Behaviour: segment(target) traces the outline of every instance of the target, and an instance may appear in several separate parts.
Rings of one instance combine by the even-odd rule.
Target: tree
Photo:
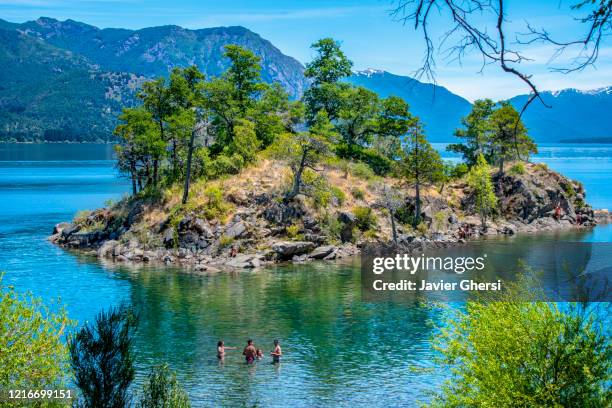
[[[343,78],[351,75],[352,63],[343,53],[338,42],[330,38],[324,38],[312,44],[311,48],[317,51],[317,55],[310,63],[306,64],[306,68],[304,74],[307,78],[311,78],[313,82],[312,86],[304,93],[303,100],[306,106],[306,117],[308,122],[312,122],[320,110],[325,110],[330,121],[336,120],[341,105],[342,93],[351,86],[347,84],[338,82]]]
[[[433,346],[441,353],[440,362],[444,370],[452,374],[433,403],[434,407],[598,407],[609,406],[612,365],[612,350],[606,335],[600,328],[605,326],[592,311],[575,304],[560,306],[556,303],[547,301],[532,278],[523,277],[516,283],[507,283],[504,291],[486,298],[468,301],[464,311],[457,309],[449,313],[443,322]]]
[[[442,173],[442,161],[439,154],[429,143],[426,139],[420,121],[416,117],[412,122],[405,138],[403,157],[400,164],[400,171],[407,181],[415,187],[415,207],[414,222],[416,226],[421,220],[421,198],[420,191],[422,186],[435,183],[441,179]]]
[[[245,116],[258,94],[267,87],[261,81],[261,67],[260,63],[261,59],[248,49],[235,45],[226,45],[224,56],[230,60],[230,66],[223,76],[226,81],[232,86],[232,97],[236,104],[241,115]]]
[[[182,203],[186,204],[188,199],[191,177],[192,160],[196,136],[203,132],[207,132],[209,127],[208,112],[204,107],[203,92],[203,88],[202,83],[205,77],[196,66],[191,66],[183,69],[177,68],[172,71],[170,86],[172,97],[179,113],[181,117],[180,123],[187,126],[189,137],[185,174],[184,189]]]
[[[505,160],[522,159],[527,159],[530,153],[537,153],[537,147],[531,138],[527,135],[527,130],[519,116],[519,114],[509,102],[501,102],[499,108],[493,111],[490,117],[491,139],[491,156],[499,163],[499,172],[503,174],[504,164]]]
[[[87,323],[69,340],[69,348],[72,368],[75,376],[75,382],[81,393],[78,406],[101,408],[112,408],[129,406],[131,398],[129,388],[134,378],[133,356],[131,348],[134,334],[137,324],[137,320],[132,310],[125,306],[119,306],[100,313],[96,316],[94,324]]]
[[[159,139],[167,142],[168,140],[165,130],[165,123],[167,119],[172,113],[171,96],[169,90],[166,86],[166,81],[163,77],[156,80],[150,81],[144,83],[141,90],[137,95],[143,102],[143,106],[151,115],[152,120],[157,124]],[[153,164],[153,183],[156,184],[158,180],[159,158],[155,158]],[[174,162],[176,159],[176,143],[173,139],[173,153],[172,157]]]
[[[154,368],[150,374],[146,383],[144,384],[142,396],[138,405],[141,408],[189,408],[191,405],[187,394],[182,388],[176,378],[176,374],[169,368],[167,364],[163,364]]]
[[[290,201],[303,191],[303,182],[302,177],[306,169],[310,169],[314,171],[319,171],[316,167],[320,160],[331,153],[331,145],[336,134],[329,120],[325,111],[320,111],[316,117],[308,131],[294,133],[286,133],[279,138],[275,144],[273,151],[277,157],[287,160],[293,174],[292,188],[285,196],[285,201]]]
[[[312,44],[311,48],[317,52],[317,56],[311,62],[307,64],[304,74],[307,78],[312,78],[314,87],[325,83],[334,83],[343,78],[351,75],[352,62],[348,59],[340,48],[340,44],[331,38],[323,38]]]
[[[480,215],[482,229],[486,230],[487,226],[486,224],[488,216],[490,216],[497,205],[497,199],[495,195],[490,173],[489,166],[482,154],[480,154],[475,165],[470,170],[467,177],[467,184],[473,191],[475,211]]]
[[[387,210],[388,212],[392,230],[392,239],[394,244],[397,245],[398,241],[397,236],[397,232],[395,220],[396,213],[399,208],[401,208],[404,203],[404,199],[400,193],[395,189],[384,183],[379,190],[379,196],[376,205]]]
[[[392,160],[398,159],[401,155],[401,143],[402,139],[409,129],[413,120],[408,105],[401,97],[391,96],[380,101],[380,108],[376,120],[376,138],[374,142],[377,150],[381,154]]]
[[[465,139],[465,143],[449,144],[446,150],[462,154],[464,159],[469,166],[475,164],[479,154],[483,154],[486,158],[491,159],[490,140],[492,129],[490,118],[494,110],[495,104],[491,99],[486,99],[482,100],[476,100],[473,105],[470,113],[461,120],[464,129],[455,129],[455,136],[460,138]]]
[[[4,390],[11,389],[38,389],[59,388],[65,384],[65,376],[68,370],[68,350],[62,339],[67,329],[73,324],[68,318],[64,308],[56,313],[51,312],[41,301],[30,294],[18,294],[13,287],[2,285],[2,274],[0,277],[0,388]],[[13,406],[4,400],[2,406]]]
[[[130,176],[132,183],[132,191],[134,195],[143,188],[143,178],[145,187],[151,184],[155,185],[158,170],[157,165],[165,151],[166,143],[162,140],[153,120],[151,113],[142,108],[124,109],[118,120],[122,122],[116,128],[114,132],[120,139],[120,143],[115,146],[117,157],[117,167],[121,172]]]
[[[377,129],[378,98],[375,93],[362,87],[347,87],[342,94],[342,103],[337,113],[336,128],[347,148],[349,157],[354,155],[362,147],[368,144],[371,140]]]

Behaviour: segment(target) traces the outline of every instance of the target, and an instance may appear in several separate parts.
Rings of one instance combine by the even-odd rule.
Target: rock
[[[98,231],[94,231],[92,232],[77,232],[70,234],[68,240],[68,244],[73,247],[83,247],[97,243],[101,237],[101,233]]]
[[[233,268],[255,268],[260,266],[260,262],[259,255],[249,254],[242,254],[235,256],[225,263],[225,266]]]
[[[304,239],[305,241],[309,241],[314,243],[317,245],[319,245],[325,242],[327,238],[325,235],[321,235],[312,233],[305,233],[304,235]]]
[[[288,242],[290,241],[284,241],[282,242],[278,242],[272,245],[272,249],[276,252],[279,258],[285,260],[290,259],[294,256],[303,254],[309,252],[313,250],[315,246],[312,242],[302,241]]]
[[[247,231],[247,227],[244,221],[240,221],[236,223],[227,228],[224,235],[230,238],[236,238],[240,237]]]
[[[118,244],[119,246],[119,242],[115,240],[106,240],[100,247],[97,252],[97,257],[102,258],[113,257],[114,255],[114,249]]]
[[[205,221],[201,219],[197,218],[193,221],[193,229],[199,234],[205,237],[206,238],[213,238],[214,234]]]
[[[341,223],[353,225],[356,223],[356,218],[354,214],[347,212],[340,212],[338,215],[338,221],[343,222]]]
[[[340,232],[340,238],[343,243],[350,242],[353,240],[353,230],[356,224],[356,217],[352,213],[344,212],[339,212],[337,220],[344,224]]]
[[[126,226],[128,227],[132,225],[140,220],[142,216],[144,211],[144,207],[142,203],[141,204],[140,202],[135,204],[129,212],[126,218]]]
[[[305,229],[307,229],[311,230],[315,232],[319,232],[320,230],[317,221],[314,217],[309,216],[305,216],[302,220]]]
[[[67,222],[62,222],[57,224],[56,224],[53,229],[53,235],[57,234],[61,234],[63,230],[72,226],[73,225]]]
[[[451,213],[448,218],[448,222],[452,225],[454,225],[458,223],[458,219],[456,215],[453,213]]]
[[[80,227],[76,225],[70,224],[67,225],[69,226],[64,227],[61,232],[61,236],[64,238],[66,238],[73,234],[74,233],[78,232],[80,229]]]
[[[172,228],[168,228],[163,232],[162,237],[162,239],[163,243],[166,248],[170,248],[174,246],[174,231]]]
[[[314,249],[308,256],[309,258],[314,259],[322,259],[326,257],[335,251],[336,247],[331,245],[327,245],[329,246],[321,246]]]

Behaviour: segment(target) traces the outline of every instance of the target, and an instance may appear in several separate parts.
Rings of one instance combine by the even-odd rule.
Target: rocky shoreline
[[[98,209],[70,223],[58,223],[49,239],[62,247],[84,251],[117,263],[148,263],[192,268],[198,271],[211,272],[229,269],[257,268],[261,266],[286,262],[298,263],[319,260],[336,260],[357,255],[364,244],[373,242],[388,243],[392,234],[388,217],[379,212],[376,227],[364,234],[357,229],[359,221],[354,213],[339,205],[325,221],[309,204],[307,197],[299,196],[289,204],[282,201],[269,183],[263,177],[260,182],[223,193],[233,210],[228,220],[223,222],[216,218],[208,219],[196,210],[185,211],[178,218],[159,203],[136,198],[127,199],[110,208]],[[480,220],[473,212],[473,200],[464,184],[458,183],[448,187],[444,195],[433,192],[423,197],[422,217],[425,228],[418,230],[402,225],[397,226],[399,246],[408,251],[417,248],[457,245],[485,236],[508,235],[589,228],[612,219],[608,210],[593,211],[585,201],[586,193],[582,185],[544,167],[530,164],[530,173],[521,175],[502,175],[494,178],[500,213],[483,231]],[[376,209],[376,196],[358,202]],[[404,205],[409,212],[414,210],[414,202],[408,197]],[[563,214],[557,219],[554,213],[558,205]],[[335,226],[333,240],[329,228],[330,222]]]

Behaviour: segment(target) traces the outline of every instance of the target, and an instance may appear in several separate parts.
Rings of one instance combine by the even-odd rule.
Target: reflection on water
[[[147,366],[156,362],[166,360],[181,373],[180,377],[188,386],[192,398],[214,405],[234,403],[294,406],[321,406],[353,401],[362,405],[395,392],[399,403],[413,402],[440,379],[429,374],[409,375],[410,365],[428,365],[431,355],[428,345],[432,312],[415,304],[381,303],[363,303],[360,296],[360,277],[357,263],[345,265],[306,265],[275,268],[254,272],[197,276],[152,268],[116,268],[116,276],[130,282],[129,301],[136,306],[142,316],[137,341],[139,364]],[[243,348],[248,338],[252,338],[257,346],[266,351],[266,358],[254,367],[247,367],[239,351],[229,351],[223,364],[217,361],[215,351],[216,340],[223,339],[227,345]],[[272,366],[267,355],[276,337],[282,342],[284,356],[281,367]]]
[[[412,372],[410,366],[430,367],[432,354],[428,338],[432,334],[431,323],[439,320],[440,316],[411,302],[363,302],[360,296],[361,277],[358,265],[305,265],[236,274],[197,276],[174,270],[147,268],[108,267],[89,257],[77,256],[53,246],[45,240],[55,223],[69,219],[79,210],[100,207],[108,198],[117,199],[129,189],[126,180],[118,179],[112,165],[110,146],[80,145],[0,145],[0,195],[3,205],[0,214],[0,270],[6,271],[4,281],[23,291],[30,290],[47,300],[60,297],[71,317],[81,322],[91,320],[102,308],[124,301],[135,305],[142,316],[136,342],[139,383],[151,366],[166,361],[176,370],[197,406],[233,405],[290,406],[358,405],[363,406],[415,406],[414,401],[427,398],[427,391],[436,390],[444,373]],[[244,365],[239,351],[229,351],[224,363],[220,365],[215,356],[216,341],[222,337],[227,345],[242,347],[249,336],[268,354],[274,338],[281,340],[285,356],[280,366],[273,366],[264,361],[250,367]],[[591,198],[601,199],[606,207],[612,202],[611,189],[599,187],[602,179],[610,180],[612,172],[608,157],[598,173],[584,158],[575,156],[562,166],[585,169],[583,180]],[[594,232],[579,236],[555,235],[511,238],[513,244],[529,246],[529,240],[574,240],[596,242],[611,242],[612,227],[598,227]]]

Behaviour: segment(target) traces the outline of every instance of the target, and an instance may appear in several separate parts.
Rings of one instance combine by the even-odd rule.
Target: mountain
[[[551,108],[546,107],[538,101],[532,102],[522,117],[531,135],[537,142],[557,142],[565,139],[578,140],[592,140],[598,138],[607,138],[612,137],[612,86],[589,91],[584,91],[573,89],[542,92],[542,98]],[[529,95],[520,95],[509,100],[517,109],[521,109]]]
[[[382,97],[386,97],[392,95],[401,97],[408,102],[411,112],[421,118],[425,125],[425,129],[428,139],[433,142],[447,142],[453,139],[453,132],[460,124],[461,118],[470,112],[471,106],[470,102],[441,86],[422,82],[409,77],[396,75],[380,70],[368,69],[353,74],[347,81],[353,84],[363,86],[377,93]]]
[[[108,140],[112,134],[113,125],[122,105],[134,103],[134,90],[144,79],[129,73],[113,73],[100,71],[85,58],[53,46],[12,29],[0,29],[0,110],[0,140],[14,140],[26,141],[44,139],[49,141],[62,140]]]
[[[190,30],[175,26],[152,27],[139,30],[103,29],[71,20],[61,21],[42,17],[34,21],[18,24],[0,20],[0,96],[0,140],[30,141],[35,140],[109,140],[121,106],[134,104],[136,91],[142,82],[151,78],[168,75],[173,67],[195,64],[209,76],[217,76],[227,68],[227,61],[222,56],[226,44],[237,44],[250,49],[262,58],[262,77],[266,82],[279,81],[294,98],[302,94],[307,82],[303,75],[303,66],[296,60],[283,54],[268,41],[243,27],[221,27],[196,30]]]

